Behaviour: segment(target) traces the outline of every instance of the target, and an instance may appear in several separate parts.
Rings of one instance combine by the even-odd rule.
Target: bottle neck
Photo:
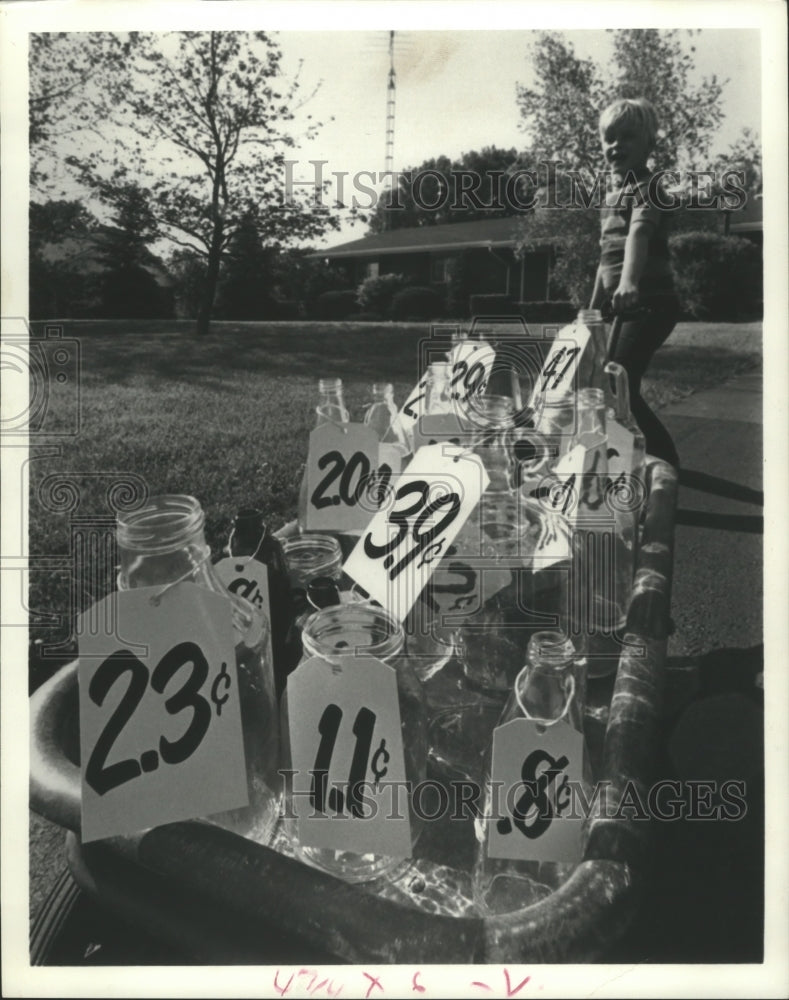
[[[316,410],[317,414],[316,426],[332,421],[342,423],[349,423],[349,415],[344,400],[342,380],[338,379],[320,379],[319,384],[319,398]]]
[[[445,362],[431,363],[429,370],[426,398],[426,413],[431,414],[452,412],[450,385],[450,364]]]
[[[606,412],[604,392],[600,389],[582,389],[577,394],[578,418],[578,437],[606,437]]]
[[[261,511],[254,509],[241,509],[234,519],[228,544],[229,551],[232,556],[259,556],[268,541],[269,533]]]
[[[515,689],[517,701],[525,716],[542,723],[555,723],[569,714],[570,706],[575,694],[574,670],[575,650],[572,641],[557,632],[543,631],[535,634],[530,640],[527,652],[527,665],[516,680]]]

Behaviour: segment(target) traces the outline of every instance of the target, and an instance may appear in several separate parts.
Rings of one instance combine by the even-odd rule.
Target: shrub
[[[470,309],[472,317],[481,316],[495,316],[499,315],[510,316],[518,315],[516,304],[510,296],[499,294],[476,294],[470,296]]]
[[[685,315],[694,319],[731,320],[760,313],[762,301],[762,256],[760,248],[746,239],[709,232],[688,232],[672,236],[669,242],[676,285]]]
[[[301,318],[301,313],[300,304],[297,300],[291,299],[283,299],[279,300],[272,300],[271,305],[271,318],[278,321],[291,320],[296,320]]]
[[[572,302],[561,300],[549,301],[524,301],[516,303],[518,313],[526,322],[543,323],[568,323],[575,319],[578,310]]]
[[[314,318],[326,320],[343,320],[356,309],[356,292],[352,289],[328,291],[318,296],[315,302],[314,313]]]
[[[348,322],[379,322],[383,319],[378,313],[368,312],[361,311],[352,313],[345,317]]]
[[[376,313],[382,316],[388,316],[394,295],[406,286],[406,278],[400,273],[391,273],[365,279],[357,288],[356,301],[362,311]]]
[[[443,303],[441,295],[430,287],[412,286],[400,290],[393,296],[391,304],[391,315],[394,320],[409,320],[413,319],[419,321],[437,318],[443,313]]]

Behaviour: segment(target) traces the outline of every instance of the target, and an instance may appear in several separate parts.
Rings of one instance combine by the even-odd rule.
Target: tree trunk
[[[196,334],[200,336],[205,335],[209,332],[218,282],[221,257],[221,232],[215,234],[209,254],[208,263],[203,291],[200,302],[196,325]]]

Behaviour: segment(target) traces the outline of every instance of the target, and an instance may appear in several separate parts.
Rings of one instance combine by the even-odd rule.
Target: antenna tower
[[[390,64],[388,80],[387,97],[386,130],[386,144],[385,169],[389,174],[389,181],[390,187],[394,187],[394,180],[392,175],[393,167],[394,139],[395,109],[396,84],[394,62],[394,45],[395,31],[389,31],[389,48]]]

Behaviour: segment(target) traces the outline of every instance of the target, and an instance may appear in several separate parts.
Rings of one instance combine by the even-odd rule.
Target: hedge
[[[492,317],[497,316],[519,316],[527,322],[546,323],[569,323],[577,316],[577,308],[572,302],[560,300],[550,301],[515,301],[509,296],[498,294],[479,294],[470,296],[471,312],[472,316]]]
[[[398,291],[392,299],[390,312],[393,320],[414,320],[418,321],[429,320],[440,317],[443,313],[443,298],[431,287],[411,286]]]
[[[732,320],[755,317],[761,314],[763,293],[762,286],[762,250],[747,239],[708,232],[689,232],[673,235],[669,241],[676,287],[682,304],[683,314],[689,318],[708,320]]]
[[[315,301],[313,309],[315,319],[330,320],[342,320],[358,309],[355,290],[351,289],[327,291],[319,295]]]

